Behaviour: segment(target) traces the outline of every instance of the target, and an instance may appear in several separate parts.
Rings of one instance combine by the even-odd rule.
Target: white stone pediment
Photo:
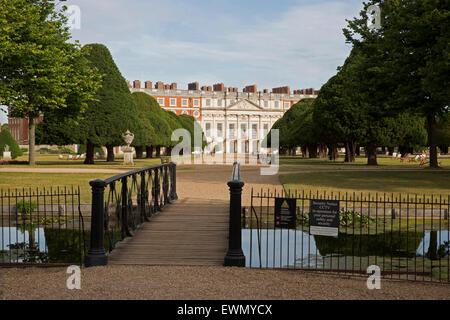
[[[227,110],[240,111],[238,110],[251,111],[259,111],[264,110],[256,104],[248,100],[244,99],[242,99],[227,107]]]

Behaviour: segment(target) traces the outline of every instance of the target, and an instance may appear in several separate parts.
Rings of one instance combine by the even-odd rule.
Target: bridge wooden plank
[[[109,257],[109,264],[146,265],[222,265],[227,248],[228,242],[229,212],[229,202],[223,201],[188,198],[177,201],[167,206],[160,212],[151,218],[150,222],[143,223],[139,229],[134,231],[133,236],[126,239],[113,250]]]

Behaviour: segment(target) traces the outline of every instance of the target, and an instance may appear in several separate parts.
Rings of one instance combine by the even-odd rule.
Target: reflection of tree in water
[[[42,252],[36,247],[36,243],[31,244],[27,242],[20,242],[22,243],[11,244],[9,245],[11,257],[11,261],[19,261],[29,263],[44,263],[48,262],[48,256],[46,252]]]
[[[442,244],[438,247],[438,232],[436,231],[430,231],[430,241],[427,253],[426,252],[426,257],[430,259],[431,260],[438,260],[447,256],[450,254],[450,241],[447,241]]]
[[[422,232],[392,232],[394,233],[376,234],[347,234],[341,233],[337,239],[336,238],[321,236],[314,236],[315,242],[321,256],[338,253],[347,256],[386,256],[409,257],[414,257],[424,235]]]
[[[39,263],[79,263],[84,256],[84,246],[86,235],[83,238],[83,232],[79,229],[68,229],[63,227],[69,220],[60,216],[59,218],[49,218],[45,219],[41,218],[24,219],[17,226],[17,230],[24,234],[24,238],[28,232],[28,237],[22,242],[8,245],[9,250],[4,252],[2,260],[6,259],[12,262]],[[44,228],[44,233],[46,248],[46,252],[41,252],[39,241],[36,241],[36,228],[46,226],[57,226],[57,228],[49,227]]]

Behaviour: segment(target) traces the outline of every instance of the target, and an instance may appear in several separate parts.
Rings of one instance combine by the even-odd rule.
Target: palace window
[[[217,101],[217,106],[220,107],[222,106],[222,101],[223,100],[219,99]]]
[[[210,106],[211,104],[211,99],[206,99],[205,104],[207,105],[205,106]]]
[[[199,99],[194,99],[193,102],[193,106],[195,107],[199,107],[200,103]]]
[[[223,131],[222,123],[218,123],[217,126],[217,137],[221,137],[223,136],[222,129]]]
[[[188,105],[188,99],[182,99],[182,105],[183,107],[187,107]]]
[[[211,135],[211,125],[210,123],[206,123],[205,126],[205,135],[208,137],[212,136]]]
[[[263,135],[265,138],[266,134],[267,136],[268,130],[269,125],[268,124],[264,124],[263,127]]]
[[[235,136],[235,128],[234,124],[229,124],[229,138],[234,138]]]
[[[279,101],[275,101],[275,108],[279,108]]]
[[[284,103],[284,107],[285,109],[289,109],[290,108],[290,104],[291,103],[288,102]]]
[[[257,139],[257,130],[258,132],[257,124],[252,124],[252,139]]]
[[[269,108],[269,101],[265,100],[264,103],[264,108]]]
[[[170,106],[176,106],[176,99],[174,98],[170,98]]]
[[[247,128],[246,124],[241,124],[240,128],[241,134],[241,138],[247,138]]]
[[[158,98],[157,101],[160,106],[164,106],[164,100],[166,99],[162,98]]]

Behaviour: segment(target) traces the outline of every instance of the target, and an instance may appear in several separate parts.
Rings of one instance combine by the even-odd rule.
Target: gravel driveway
[[[65,268],[24,268],[0,269],[0,299],[179,299],[183,300],[212,299],[288,299],[292,300],[315,299],[450,299],[450,285],[417,283],[386,280],[382,280],[380,290],[367,290],[366,278],[354,278],[286,270],[261,270],[241,268],[207,267],[127,266],[110,265],[112,266],[82,269],[81,290],[70,290],[65,287],[68,276]]]

